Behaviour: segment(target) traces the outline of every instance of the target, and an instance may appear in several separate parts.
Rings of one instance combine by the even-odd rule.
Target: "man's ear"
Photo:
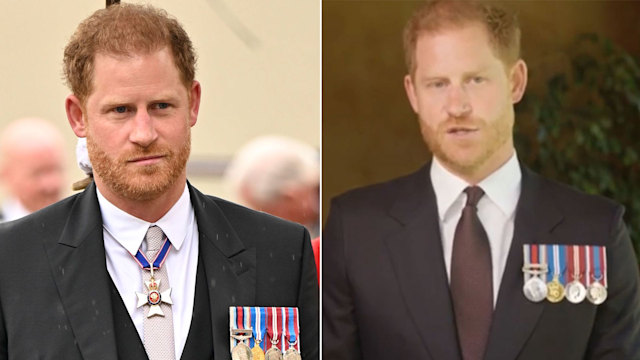
[[[190,90],[190,102],[189,106],[190,106],[189,110],[190,118],[189,124],[191,127],[195,125],[197,121],[199,110],[201,95],[201,86],[199,82],[194,80],[192,86]]]
[[[68,120],[71,127],[76,136],[81,138],[86,137],[86,133],[87,133],[83,107],[79,99],[75,95],[71,94],[66,98],[65,103],[65,107]]]
[[[417,112],[418,114],[418,103],[414,85],[413,80],[410,74],[407,74],[404,78],[404,85],[406,93],[412,108],[416,114]]]
[[[512,103],[518,103],[522,98],[524,94],[526,88],[528,77],[528,70],[525,62],[520,58],[514,65],[511,69],[510,74],[511,93],[512,99]]]

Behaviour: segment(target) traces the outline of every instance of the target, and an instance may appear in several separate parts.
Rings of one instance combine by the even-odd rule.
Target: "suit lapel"
[[[205,272],[208,284],[214,352],[214,358],[225,359],[230,357],[229,327],[229,306],[253,305],[255,301],[256,261],[256,253],[255,248],[246,249],[223,212],[213,200],[189,185],[189,190],[197,221],[199,234],[199,250],[203,259]]]
[[[442,249],[436,200],[432,186],[427,165],[411,177],[390,211],[390,215],[400,223],[400,229],[386,239],[387,248],[404,301],[412,317],[413,323],[422,339],[424,344],[433,359],[460,359],[459,353],[455,325]]]
[[[522,293],[523,281],[522,269],[523,263],[523,244],[545,243],[551,232],[562,220],[562,214],[557,211],[550,195],[545,193],[539,176],[533,173],[522,165],[522,190],[516,211],[514,227],[514,234],[506,265],[502,279],[495,311],[485,359],[515,359],[528,339],[544,309],[544,302],[534,303],[527,300]],[[518,319],[515,327],[513,319]]]
[[[117,359],[110,290],[103,239],[101,212],[97,200],[95,186],[93,182],[83,193],[78,195],[58,241],[45,241],[45,247],[57,288],[64,308],[83,358],[88,359]]]

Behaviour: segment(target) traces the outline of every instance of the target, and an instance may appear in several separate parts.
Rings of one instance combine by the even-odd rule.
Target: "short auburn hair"
[[[441,0],[428,1],[417,9],[407,23],[404,30],[403,39],[406,63],[409,73],[413,76],[416,69],[416,62],[415,55],[418,38],[425,33],[434,33],[447,29],[463,27],[472,23],[482,24],[487,30],[495,55],[508,65],[514,64],[520,57],[520,40],[521,34],[517,16],[500,7],[486,3],[475,1]]]
[[[64,50],[63,67],[64,76],[68,87],[80,100],[84,104],[87,98],[92,92],[92,86],[95,55],[99,53],[105,54],[126,55],[138,53],[148,53],[168,47],[172,54],[175,65],[180,73],[182,83],[189,89],[194,80],[197,57],[191,41],[179,22],[165,11],[149,5],[142,5],[119,3],[97,11],[80,23]]]

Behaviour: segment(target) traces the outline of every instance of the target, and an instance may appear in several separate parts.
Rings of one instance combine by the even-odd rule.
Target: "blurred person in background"
[[[241,148],[232,160],[224,175],[234,199],[247,206],[303,225],[308,229],[312,238],[317,237],[319,232],[319,155],[317,150],[311,146],[300,141],[281,136],[261,136],[250,141]]]
[[[1,206],[0,215],[0,221],[9,221],[17,219],[47,206],[61,199],[64,192],[64,142],[60,131],[47,120],[36,118],[23,118],[14,121],[7,126],[0,137],[0,180],[7,195]]]

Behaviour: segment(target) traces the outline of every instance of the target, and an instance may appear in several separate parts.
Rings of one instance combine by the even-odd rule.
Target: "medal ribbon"
[[[299,330],[297,326],[298,321],[297,312],[297,308],[288,307],[290,308],[286,308],[287,318],[287,328],[286,326],[287,332],[286,338],[288,344],[287,349],[293,347],[299,351],[298,344],[298,336]]]
[[[551,282],[557,270],[554,255],[554,246],[552,245],[547,245],[546,248],[547,257],[548,261],[549,271],[547,274],[547,282]]]
[[[252,322],[253,322],[251,311],[251,307],[243,307],[244,317],[244,329],[249,329],[253,330]],[[249,339],[249,347],[252,348],[253,346],[253,337],[252,335]]]
[[[593,279],[593,265],[590,254],[592,250],[593,249],[589,246],[585,246],[584,252],[585,266],[585,285],[588,287],[591,283]]]
[[[523,248],[524,268],[526,269],[530,268],[530,264],[532,263],[531,254],[531,247],[528,243],[522,246],[524,247]],[[523,270],[523,271],[524,278],[525,284],[530,277],[530,274]]]
[[[255,321],[255,325],[254,329],[255,335],[255,342],[257,342],[259,347],[264,351],[267,349],[265,331],[266,333],[266,312],[265,308],[259,307],[253,307],[253,314]]]
[[[604,246],[600,246],[600,267],[602,270],[602,282],[605,287],[608,287],[607,272],[607,266],[606,247]]]
[[[557,265],[558,265],[557,269],[558,277],[559,281],[565,286],[569,282],[568,278],[569,278],[567,270],[566,272],[567,264],[567,259],[566,254],[567,250],[567,246],[561,245],[554,245],[554,250],[555,254],[554,254],[557,258]]]
[[[600,260],[600,256],[599,247],[595,245],[592,249],[593,258],[594,272],[594,280],[597,281],[601,280],[602,274],[601,276]]]
[[[579,281],[581,281],[583,285],[587,286],[587,282],[586,278],[588,277],[586,273],[585,248],[585,246],[577,246],[578,250],[574,256],[578,258],[577,262],[579,266],[579,273],[580,277]]]
[[[230,328],[231,326],[230,332],[232,332],[231,330],[235,327],[237,326],[237,317],[236,313],[237,309],[235,307],[231,307],[229,308],[230,322]],[[233,349],[237,344],[237,340],[232,336],[230,336],[230,349]]]
[[[244,327],[244,312],[242,307],[235,307],[236,313],[236,329],[243,329]]]
[[[153,261],[153,265],[154,269],[160,269],[164,263],[171,248],[171,244],[167,237],[165,236],[163,245],[160,250],[156,255]],[[142,269],[150,269],[150,264],[148,260],[144,254],[139,250],[134,257],[134,258],[139,265]]]
[[[566,264],[567,268],[566,277],[566,283],[568,284],[574,280],[578,280],[578,276],[575,272],[577,268],[575,261],[576,260],[575,253],[577,246],[573,245],[566,245]]]
[[[300,340],[299,333],[300,335],[299,320],[299,311],[298,307],[294,307],[294,323],[295,329],[294,327],[294,332],[298,340],[296,344],[296,348],[300,354],[301,349]]]
[[[550,275],[551,273],[552,275],[552,264],[548,264],[547,258],[546,245],[542,244],[538,245],[538,252],[540,259],[540,263],[546,265],[547,265],[547,274],[540,277],[543,280],[545,280],[545,275],[547,278],[547,282],[549,281],[548,279]]]
[[[266,331],[267,331],[264,342],[265,342],[265,352],[270,348],[272,347],[271,340],[273,337],[273,332],[272,315],[271,308],[266,307],[268,308],[263,309],[265,310],[266,318],[265,316]]]
[[[266,350],[270,349],[271,347],[275,347],[280,348],[279,343],[280,345],[280,340],[278,337],[278,312],[276,307],[268,307],[265,308],[267,315],[266,324],[267,326],[268,342],[265,346]],[[279,341],[276,345],[271,341]]]
[[[593,255],[593,260],[594,272],[593,276],[594,276],[593,280],[600,282],[603,286],[607,287],[606,270],[606,251],[605,247],[601,246],[593,246],[591,250]]]
[[[277,328],[279,332],[280,336],[279,341],[279,347],[282,352],[286,351],[285,350],[285,341],[286,343],[285,334],[285,321],[286,315],[285,308],[283,307],[278,307],[280,308],[276,308],[277,318]]]

